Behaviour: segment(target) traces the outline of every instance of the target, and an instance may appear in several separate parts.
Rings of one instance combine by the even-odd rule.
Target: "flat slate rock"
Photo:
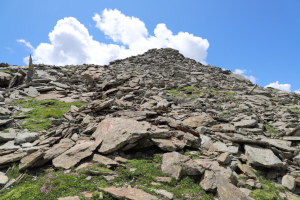
[[[217,174],[216,177],[217,190],[220,200],[251,200],[251,198],[246,196],[241,190],[229,182],[226,178],[219,174]]]
[[[105,154],[111,153],[125,146],[125,145],[134,143],[140,139],[150,134],[151,125],[147,122],[139,122],[135,120],[131,119],[117,118],[107,118],[100,122],[96,130],[93,135],[94,138],[103,140],[101,147],[99,148],[99,152]]]
[[[260,166],[268,168],[279,168],[283,166],[284,164],[273,152],[272,150],[256,146],[252,145],[245,145],[245,153],[247,158],[250,163],[251,164],[255,166]]]
[[[26,153],[20,153],[16,154],[12,153],[7,155],[1,156],[0,157],[0,165],[2,165],[17,161],[21,159],[26,156]]]
[[[110,187],[106,188],[99,188],[102,190],[109,193],[110,194],[114,197],[118,199],[138,200],[154,200],[158,199],[158,198],[141,190],[134,188],[123,188]]]
[[[56,167],[61,167],[65,169],[68,169],[75,165],[83,159],[91,155],[96,148],[101,144],[102,140],[98,140],[94,141],[84,141],[78,144],[77,144],[59,156],[54,159],[53,160],[53,165]]]

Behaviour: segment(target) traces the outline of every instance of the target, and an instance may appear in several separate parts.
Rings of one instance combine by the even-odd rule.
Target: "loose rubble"
[[[185,57],[175,50],[167,48],[149,50],[144,54],[112,62],[108,65],[102,66],[89,64],[64,66],[35,65],[30,62],[29,66],[18,66],[0,65],[0,187],[5,192],[9,188],[13,188],[17,181],[5,173],[17,164],[20,172],[25,174],[40,168],[49,168],[53,170],[63,169],[66,174],[86,168],[90,179],[94,176],[103,176],[109,183],[119,176],[117,169],[129,167],[125,164],[131,159],[160,155],[161,163],[157,166],[166,177],[157,176],[152,182],[153,186],[145,185],[133,189],[129,183],[117,186],[98,187],[99,199],[108,193],[116,199],[179,199],[171,192],[158,186],[165,184],[171,184],[172,180],[179,181],[187,177],[194,177],[202,188],[215,199],[229,200],[236,199],[245,200],[258,198],[256,194],[263,191],[262,184],[269,179],[275,188],[279,188],[276,198],[289,199],[299,199],[300,189],[300,95],[254,85],[248,80],[241,76],[217,67],[207,66]],[[28,101],[36,101],[55,100],[66,103],[75,102],[86,102],[81,106],[71,105],[69,111],[56,118],[52,117],[46,129],[29,130],[24,128],[24,122],[29,116],[33,108],[16,104],[17,100]],[[65,196],[58,199],[79,199],[80,194],[75,194],[79,196]],[[89,168],[91,162],[100,164],[97,168]],[[188,199],[187,194],[182,194],[181,199]],[[133,174],[136,169],[130,167],[129,171]],[[49,102],[44,107],[51,106]]]

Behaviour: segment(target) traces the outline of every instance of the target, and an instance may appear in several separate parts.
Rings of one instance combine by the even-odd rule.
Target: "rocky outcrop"
[[[91,161],[113,171],[105,172],[86,170],[93,175],[103,174],[108,181],[119,175],[113,170],[125,167],[126,159],[146,157],[150,155],[159,154],[162,159],[161,165],[157,166],[167,177],[160,177],[154,184],[161,184],[166,180],[171,183],[170,176],[178,180],[186,175],[196,177],[203,189],[209,193],[219,196],[219,199],[248,199],[253,190],[262,189],[259,175],[283,186],[291,192],[282,195],[293,197],[300,193],[299,175],[300,167],[299,143],[300,139],[300,95],[293,93],[289,93],[270,88],[255,86],[243,77],[217,67],[203,65],[191,59],[185,58],[177,50],[167,49],[151,49],[144,54],[112,62],[104,66],[86,64],[78,66],[67,66],[31,65],[27,74],[28,66],[2,66],[5,72],[0,72],[0,171],[4,172],[16,162],[21,171],[25,173],[32,169],[39,167],[63,168],[67,171],[74,167],[82,169],[88,168]],[[33,98],[37,100],[57,100],[63,102],[87,102],[83,107],[72,106],[62,119],[48,118],[52,123],[50,127],[40,132],[24,130],[24,121],[29,114],[32,108],[18,106],[13,104],[14,100],[27,100]],[[151,195],[128,185],[124,188],[107,187],[101,189],[119,198],[139,199],[142,194],[143,198],[172,198],[170,191],[152,190]],[[4,174],[0,173],[1,181],[0,187],[8,184]]]

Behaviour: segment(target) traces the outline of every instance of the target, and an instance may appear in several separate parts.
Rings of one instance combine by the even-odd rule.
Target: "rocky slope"
[[[11,66],[2,63],[0,67],[0,174],[0,199],[28,199],[25,185],[29,182],[35,184],[38,177],[52,176],[57,173],[74,175],[79,173],[87,175],[80,181],[94,180],[97,188],[73,190],[69,193],[52,194],[57,186],[53,183],[40,183],[36,193],[29,194],[38,199],[45,199],[42,195],[46,194],[48,199],[87,199],[214,199],[227,200],[266,199],[300,199],[300,154],[300,96],[294,93],[289,93],[270,88],[257,87],[243,77],[217,67],[205,66],[191,59],[186,58],[174,49],[154,49],[140,55],[112,62],[108,66],[88,65],[58,67],[45,65]],[[196,187],[182,184],[188,177]],[[61,105],[70,107],[70,111],[62,110]],[[13,176],[12,171],[18,175]]]

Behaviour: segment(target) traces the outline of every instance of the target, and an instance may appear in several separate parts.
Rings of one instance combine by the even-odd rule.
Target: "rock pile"
[[[42,65],[35,65],[34,75],[30,74],[30,78],[26,78],[28,67],[10,66],[1,66],[0,79],[0,130],[10,130],[0,133],[0,167],[3,171],[15,163],[19,163],[19,171],[24,172],[41,166],[52,165],[56,168],[68,169],[85,165],[86,160],[90,159],[109,167],[122,165],[121,160],[134,156],[143,156],[159,152],[162,156],[161,171],[178,180],[184,176],[196,176],[201,179],[199,183],[205,191],[215,194],[222,200],[237,199],[250,199],[251,190],[262,188],[257,172],[286,188],[286,192],[281,192],[280,196],[284,199],[290,198],[299,199],[300,187],[300,110],[299,95],[270,88],[255,87],[250,81],[241,76],[217,67],[207,66],[185,57],[174,49],[151,49],[144,54],[112,62],[106,66],[102,66],[86,64],[78,66],[66,66],[62,67]],[[31,132],[21,128],[24,116],[16,116],[16,113],[25,109],[11,104],[14,100],[32,96],[37,100],[54,99],[65,102],[81,101],[87,104],[81,107],[71,106],[70,111],[64,114],[64,119],[53,119],[52,127],[44,132]],[[109,187],[101,189],[120,199],[157,199],[157,197],[137,189]],[[12,184],[4,173],[0,173],[0,186],[5,188]],[[157,190],[166,199],[173,199],[172,194]]]

